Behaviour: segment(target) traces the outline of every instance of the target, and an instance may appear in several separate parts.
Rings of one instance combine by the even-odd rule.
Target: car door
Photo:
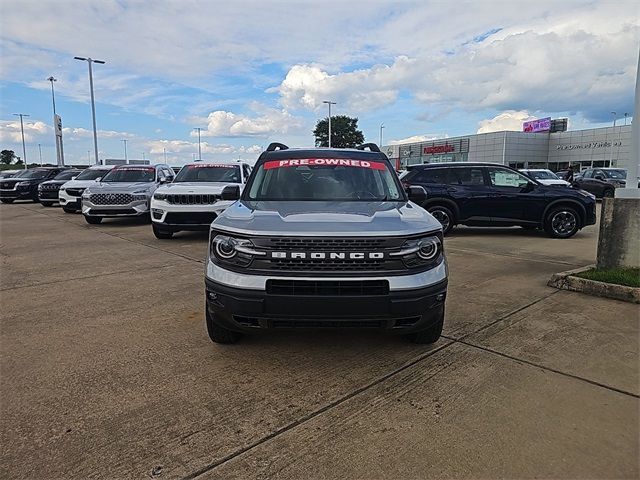
[[[546,202],[544,191],[545,187],[534,182],[524,175],[516,171],[498,166],[494,167],[486,167],[492,191],[491,212],[492,224],[515,224],[532,222],[537,224],[542,217]]]
[[[599,197],[602,196],[606,183],[596,178],[595,177],[596,173],[596,169],[586,169],[581,178],[577,179],[572,184],[577,187],[595,195]]]
[[[491,203],[492,199],[490,186],[488,185],[484,167],[480,166],[454,167],[449,169],[449,179],[446,189],[448,194],[456,203],[459,209],[458,216],[458,220],[462,222],[467,221],[483,223],[490,221],[491,215]]]

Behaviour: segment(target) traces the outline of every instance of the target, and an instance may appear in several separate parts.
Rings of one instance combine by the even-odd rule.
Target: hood
[[[231,232],[253,235],[292,236],[368,236],[372,235],[389,236],[397,236],[417,234],[441,230],[441,224],[423,209],[410,202],[315,202],[311,201],[253,202],[237,201],[227,208],[213,223],[213,227]]]
[[[179,182],[175,183],[171,183],[160,186],[157,191],[158,193],[169,194],[185,194],[189,193],[204,194],[221,194],[222,190],[227,186],[234,185],[239,185],[242,189],[242,185],[236,183],[216,182]]]
[[[123,192],[130,193],[141,190],[149,191],[153,191],[157,188],[157,184],[154,182],[95,182],[87,189],[92,193],[121,193]]]
[[[65,187],[70,188],[85,188],[93,186],[97,186],[99,182],[97,182],[94,180],[70,180],[65,182]]]
[[[49,181],[42,182],[41,185],[58,185],[60,186],[69,182],[69,180],[47,180]]]
[[[561,185],[568,186],[571,184],[570,183],[564,180],[558,179],[538,179],[537,181],[542,184],[545,185]]]

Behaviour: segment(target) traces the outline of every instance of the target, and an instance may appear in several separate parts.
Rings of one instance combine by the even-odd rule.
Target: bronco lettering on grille
[[[346,259],[353,260],[379,260],[385,258],[385,252],[284,252],[274,251],[270,253],[270,258],[277,259],[298,259],[303,260],[307,259],[316,260],[320,259],[335,260],[342,260]]]

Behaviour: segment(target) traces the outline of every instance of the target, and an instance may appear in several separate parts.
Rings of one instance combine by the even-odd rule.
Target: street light
[[[51,82],[52,99],[53,107],[53,111],[54,115],[56,114],[55,99],[54,86],[54,82],[56,82],[58,80],[52,76],[48,77],[47,80]]]
[[[64,161],[63,144],[62,139],[61,132],[58,131],[58,125],[59,125],[57,117],[55,101],[54,83],[58,80],[52,76],[51,76],[46,79],[51,83],[52,100],[53,110],[54,130],[56,149],[57,165],[64,165]]]
[[[127,149],[127,144],[128,140],[124,139],[120,140],[123,142],[124,146],[124,150],[125,164],[128,164]]]
[[[321,103],[328,104],[328,148],[331,148],[331,105],[336,105],[336,102],[328,101],[324,101]]]
[[[616,126],[617,114],[615,111],[612,111],[611,113],[613,116],[613,127],[615,127]]]
[[[163,147],[163,154],[164,162],[166,165],[167,160],[166,153],[166,148]]]
[[[39,155],[40,163],[42,167],[43,165],[42,154],[41,145],[42,144],[38,143]]]
[[[74,59],[87,62],[89,71],[90,90],[92,111],[93,129],[94,142],[95,160],[96,164],[99,164],[98,154],[97,137],[96,121],[95,108],[94,91],[93,86],[92,63],[105,64],[106,62],[104,61],[81,57],[74,57]]]
[[[198,134],[198,160],[200,161],[202,160],[201,153],[201,129],[200,127],[196,127],[193,129],[197,130]]]
[[[27,161],[26,150],[24,133],[23,122],[23,117],[29,117],[29,115],[27,114],[23,114],[19,113],[17,114],[12,114],[15,116],[19,116],[20,118],[21,131],[22,139],[23,153],[23,157],[25,168],[26,170],[27,168]]]
[[[383,129],[385,128],[384,123],[381,123],[380,128],[380,141],[379,146],[382,147],[383,141]]]
[[[626,127],[627,123],[627,118],[629,114],[625,112],[624,115],[624,124]]]

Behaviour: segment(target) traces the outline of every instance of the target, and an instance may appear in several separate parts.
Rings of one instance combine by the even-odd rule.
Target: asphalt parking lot
[[[168,241],[155,240],[148,223],[113,221],[89,227],[81,217],[33,203],[0,205],[2,337],[1,342],[1,478],[390,478],[638,478],[639,435],[638,306],[554,289],[545,286],[551,274],[594,262],[598,226],[588,227],[570,240],[551,240],[543,234],[515,229],[492,230],[460,228],[446,239],[451,274],[444,337],[433,346],[416,345],[376,333],[334,332],[281,332],[248,338],[234,346],[213,345],[207,337],[203,320],[203,262],[207,246],[206,235],[183,233]]]

